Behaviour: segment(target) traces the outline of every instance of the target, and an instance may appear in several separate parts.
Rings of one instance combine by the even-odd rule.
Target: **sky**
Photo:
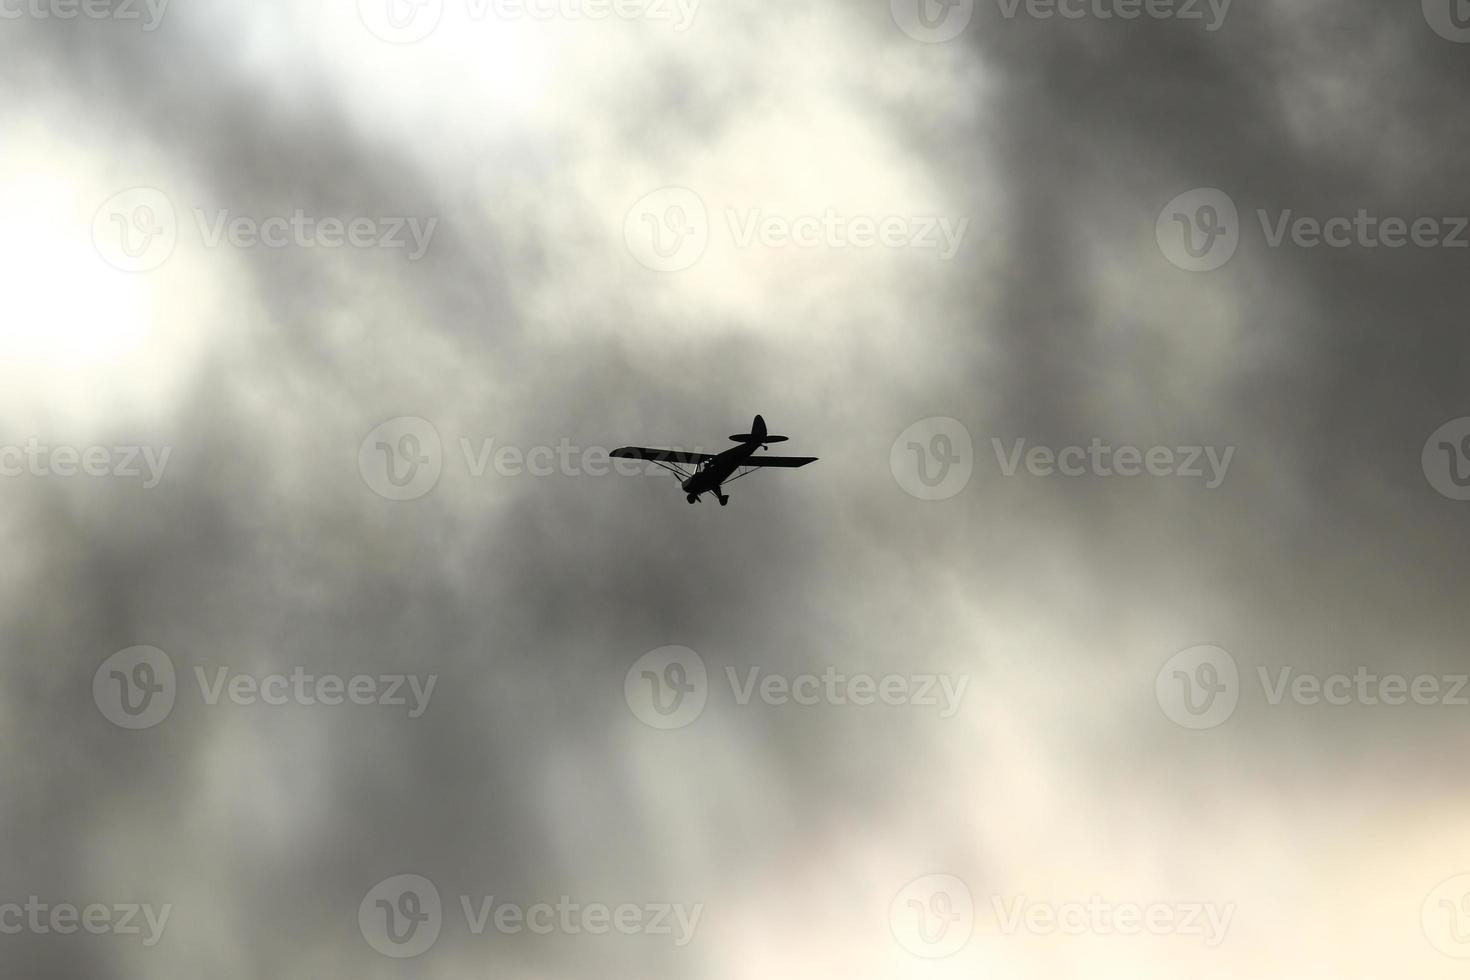
[[[1469,118],[1470,4],[1304,0],[820,0],[787,8],[742,0],[0,0],[0,974],[31,978],[840,978],[1452,977],[1470,960],[1470,795],[1460,778],[1470,730],[1466,533],[1470,531]],[[809,467],[761,471],[691,505],[668,472],[607,458],[626,444],[718,453],[759,414]]]

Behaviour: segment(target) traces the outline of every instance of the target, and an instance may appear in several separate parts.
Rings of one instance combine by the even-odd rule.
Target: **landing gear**
[[[699,498],[696,495],[691,493],[686,496],[686,499],[689,504],[695,504]]]
[[[728,495],[722,494],[718,496],[719,503],[722,507],[727,505],[730,499]]]

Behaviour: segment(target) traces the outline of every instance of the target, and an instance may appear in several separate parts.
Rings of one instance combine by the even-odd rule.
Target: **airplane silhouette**
[[[622,447],[610,453],[611,457],[648,460],[667,469],[680,478],[680,485],[690,505],[696,503],[703,493],[713,493],[722,507],[728,504],[729,496],[721,491],[723,485],[745,476],[759,467],[799,467],[815,461],[817,457],[785,457],[754,454],[771,444],[788,441],[787,436],[769,435],[763,416],[756,414],[750,432],[729,436],[739,444],[717,455],[638,447]],[[682,469],[680,465],[696,467],[691,473]],[[740,468],[748,468],[745,472],[731,476]]]

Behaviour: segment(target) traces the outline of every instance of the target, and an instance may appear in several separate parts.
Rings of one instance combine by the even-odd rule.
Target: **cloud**
[[[638,972],[647,975],[892,975],[916,963],[893,937],[891,904],[913,880],[942,871],[974,893],[977,936],[935,969],[1006,976],[1071,970],[1083,956],[1094,974],[1309,975],[1407,961],[1426,977],[1453,966],[1414,925],[1425,895],[1464,867],[1451,780],[1455,709],[1270,705],[1257,671],[1449,673],[1458,668],[1458,510],[1425,482],[1419,453],[1431,431],[1463,414],[1455,250],[1271,247],[1256,215],[1447,217],[1470,212],[1455,176],[1463,142],[1452,102],[1465,62],[1410,9],[1277,4],[1235,9],[1214,33],[1187,22],[1010,18],[983,4],[954,41],[917,42],[882,8],[699,5],[686,31],[654,18],[498,19],[449,2],[437,30],[415,45],[382,43],[347,5],[170,7],[156,32],[118,21],[21,18],[0,35],[6,102],[28,106],[0,152],[8,226],[0,252],[22,274],[0,301],[0,334],[16,362],[1,443],[172,447],[158,488],[82,476],[0,478],[6,681],[0,688],[10,900],[172,904],[162,942],[24,931],[2,939],[29,976],[312,976],[345,965],[362,976]],[[668,477],[476,471],[485,449],[582,451],[629,444],[719,447],[758,410],[818,465],[738,482],[730,508],[686,505]],[[1237,910],[1224,944],[997,935],[992,900],[1083,901],[1095,893],[1113,902],[1232,902]],[[687,948],[654,936],[473,933],[459,903],[492,895],[503,902],[702,903],[699,929]],[[1236,447],[1222,486],[1159,478],[1003,476],[995,440],[1041,446]],[[225,667],[230,675],[437,676],[423,717],[384,705],[208,703],[196,680]],[[379,246],[210,245],[199,214],[438,220],[422,259]],[[915,705],[739,703],[727,677],[766,674],[966,678],[955,718]],[[1240,662],[1241,705],[1219,729],[1188,732],[1159,710],[1154,675],[1178,651],[1208,642]],[[164,191],[177,215],[175,251],[154,270],[124,273],[94,254],[93,218],[112,195],[140,185]],[[429,878],[444,901],[441,937],[406,965],[377,953],[352,916],[376,884],[402,873]],[[1225,191],[1241,214],[1237,254],[1209,274],[1175,268],[1154,236],[1165,203],[1201,186]],[[92,701],[98,665],[138,643],[165,650],[176,672],[176,706],[155,728],[120,730]],[[687,728],[653,730],[623,700],[628,668],[668,644],[695,649],[709,672],[708,706]],[[951,500],[916,500],[888,466],[898,433],[935,415],[957,419],[972,438],[974,476]],[[440,476],[417,500],[385,500],[359,470],[359,447],[377,425],[406,415],[428,423]],[[686,269],[659,272],[625,236],[638,200],[665,187],[692,190],[707,244]],[[953,258],[903,243],[851,245],[855,220],[968,219]],[[832,228],[848,243],[811,246],[738,233],[753,218]]]

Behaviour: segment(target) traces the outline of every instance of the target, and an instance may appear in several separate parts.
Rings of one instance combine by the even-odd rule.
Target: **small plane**
[[[788,441],[787,436],[769,435],[763,416],[756,414],[749,432],[730,436],[738,445],[716,455],[675,450],[634,447],[622,447],[611,452],[610,457],[647,460],[667,469],[678,477],[688,503],[695,504],[703,493],[713,493],[722,507],[728,504],[729,495],[721,492],[723,485],[748,475],[759,467],[799,467],[815,461],[817,457],[794,457],[755,455],[770,444]],[[693,472],[686,471],[682,466],[694,466]],[[746,470],[734,476],[735,471],[742,468]]]

